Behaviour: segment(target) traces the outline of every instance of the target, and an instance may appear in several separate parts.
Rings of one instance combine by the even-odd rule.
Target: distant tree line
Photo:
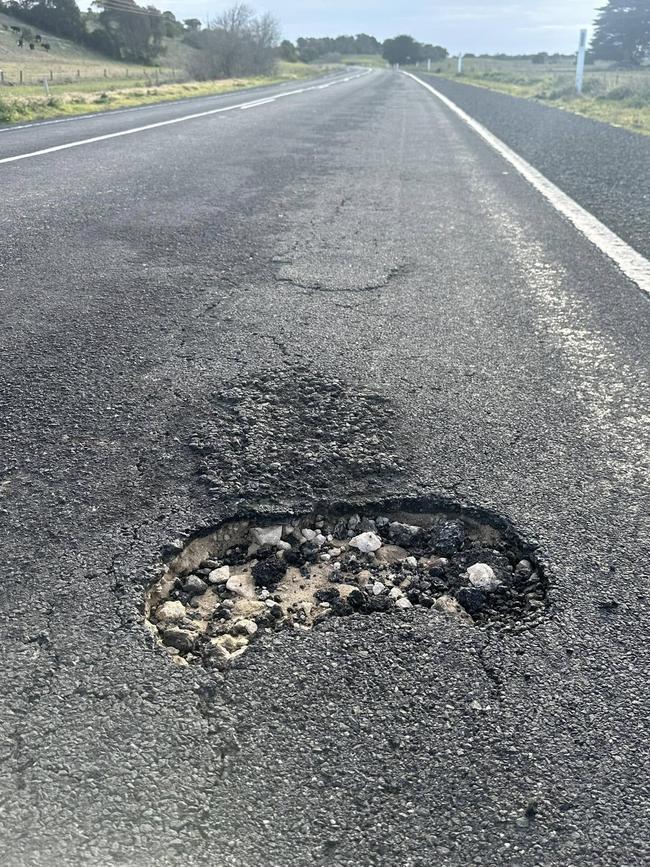
[[[335,60],[344,56],[375,55],[382,56],[391,63],[404,63],[430,59],[440,61],[449,55],[444,47],[419,43],[413,37],[404,35],[380,42],[373,36],[362,33],[354,36],[346,35],[335,37],[299,37],[295,44],[286,39],[282,42],[279,49],[280,56],[285,60],[307,62]]]

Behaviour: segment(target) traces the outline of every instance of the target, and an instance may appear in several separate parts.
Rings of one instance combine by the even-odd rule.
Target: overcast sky
[[[259,2],[249,1],[259,11],[270,11],[280,20],[284,37],[294,40],[299,36],[332,36],[365,32],[375,36],[380,40],[402,33],[409,33],[419,41],[445,45],[450,51],[523,53],[532,51],[571,52],[577,48],[579,29],[584,26],[591,27],[596,9],[604,5],[604,0],[355,0],[265,0]],[[204,21],[208,15],[213,17],[233,3],[204,0],[154,0],[156,6],[173,11],[178,18],[196,17]]]

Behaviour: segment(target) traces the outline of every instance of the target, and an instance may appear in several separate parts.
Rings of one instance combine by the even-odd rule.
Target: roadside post
[[[586,49],[587,31],[586,29],[581,29],[580,34],[580,39],[577,59],[576,74],[576,91],[578,94],[582,94],[583,88],[584,70]]]
[[[43,84],[46,96],[49,97],[49,87],[47,78],[43,78]]]
[[[458,59],[458,63],[457,70],[459,75],[461,75],[463,71],[463,56],[462,52],[459,52]]]
[[[431,70],[431,58],[428,58],[427,61],[427,72],[430,72]]]

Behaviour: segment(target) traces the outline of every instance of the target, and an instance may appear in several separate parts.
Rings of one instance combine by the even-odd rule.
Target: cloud
[[[368,32],[381,40],[399,33],[411,33],[417,40],[442,44],[455,51],[459,48],[477,53],[502,51],[516,53],[542,50],[567,52],[574,51],[580,27],[591,25],[595,17],[595,10],[602,6],[603,0],[492,0],[402,0],[359,0],[353,3],[341,0],[251,0],[251,4],[262,11],[271,11],[280,21],[284,34],[292,39],[302,36],[334,36],[343,33]],[[195,17],[205,20],[207,14],[213,17],[232,3],[211,3],[204,0],[170,0],[162,5],[174,12],[180,18]]]

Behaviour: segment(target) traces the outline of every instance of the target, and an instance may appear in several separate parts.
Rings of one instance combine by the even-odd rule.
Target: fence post
[[[46,96],[49,97],[49,88],[47,78],[43,78],[43,84],[45,91]]]
[[[19,72],[19,82],[22,86],[23,82],[23,72],[22,68]]]
[[[4,71],[2,70],[0,70],[0,83],[4,83]]]
[[[584,70],[586,49],[587,29],[581,29],[580,34],[579,50],[578,51],[576,71],[576,91],[578,94],[582,94],[583,88]]]

